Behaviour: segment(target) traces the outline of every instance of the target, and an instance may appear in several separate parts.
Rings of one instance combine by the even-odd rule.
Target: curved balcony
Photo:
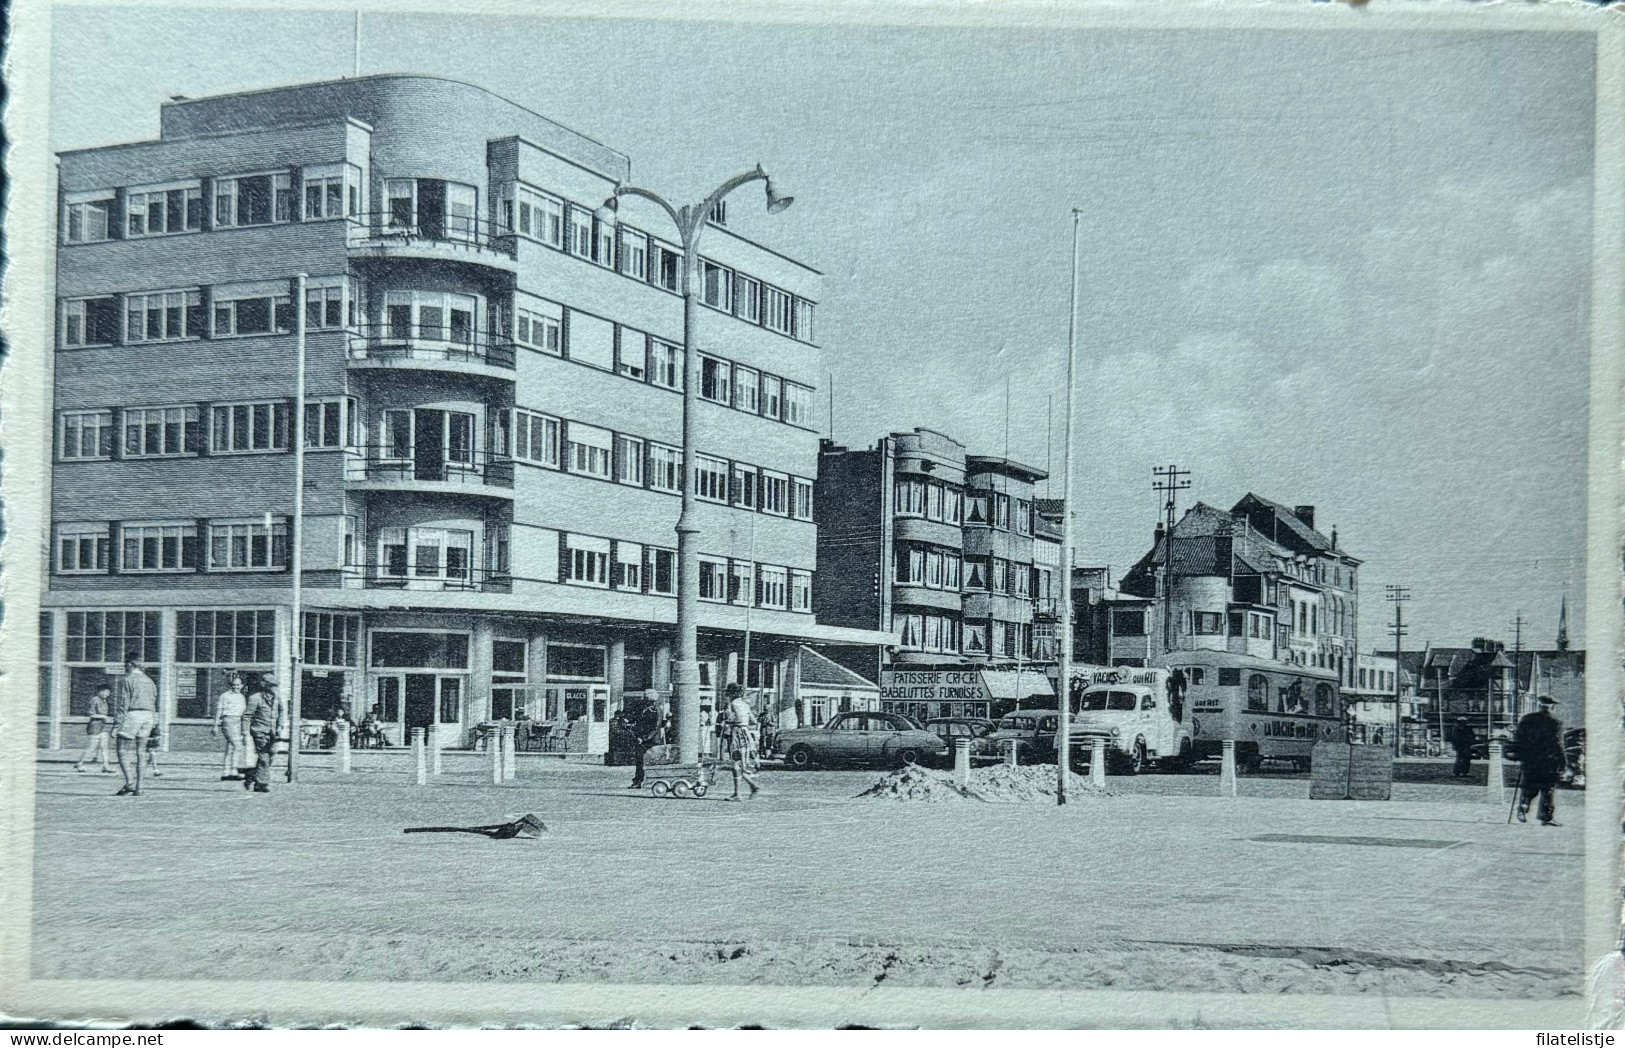
[[[893,606],[906,606],[960,612],[962,605],[961,594],[958,589],[947,590],[903,583],[894,585],[893,594]]]
[[[415,212],[406,209],[358,213],[350,217],[348,231],[349,254],[354,259],[423,259],[477,264],[501,269],[510,273],[517,273],[516,238],[512,231],[477,216]]]
[[[915,516],[898,515],[893,517],[895,538],[899,541],[923,543],[954,550],[963,549],[963,533],[958,526]]]
[[[513,579],[510,572],[476,568],[439,567],[435,573],[412,570],[402,565],[392,569],[386,565],[370,564],[346,568],[344,577],[346,586],[361,588],[422,592],[483,592],[512,593]]]
[[[348,354],[352,367],[363,370],[426,370],[475,375],[510,382],[515,380],[515,346],[510,340],[479,337],[451,338],[445,329],[422,330],[414,325],[373,324],[360,326],[349,333]]]
[[[512,457],[492,455],[486,452],[448,450],[442,446],[407,448],[370,445],[350,451],[346,463],[346,484],[362,490],[432,492],[513,499],[514,463]]]

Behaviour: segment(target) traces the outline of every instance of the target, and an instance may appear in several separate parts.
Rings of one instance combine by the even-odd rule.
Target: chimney
[[[1154,536],[1154,549],[1161,546],[1165,535],[1165,530],[1163,525],[1160,521],[1155,527]]]
[[[1333,551],[1337,551],[1338,541],[1338,534],[1336,526],[1333,526],[1330,537],[1331,547]]]
[[[1294,515],[1308,527],[1312,529],[1315,527],[1315,507],[1312,505],[1299,505],[1294,508]]]

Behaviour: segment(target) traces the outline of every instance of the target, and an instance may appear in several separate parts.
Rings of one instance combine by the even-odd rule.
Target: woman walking
[[[755,716],[737,684],[728,684],[725,694],[729,701],[725,714],[725,742],[733,773],[734,793],[728,800],[737,801],[742,799],[739,792],[741,778],[750,788],[750,796],[754,797],[759,791],[759,786],[749,773],[755,769],[757,743],[753,729]]]
[[[212,734],[225,736],[220,781],[241,781],[250,763],[246,756],[243,729],[243,719],[246,708],[243,677],[234,672],[230,677],[228,689],[220,694],[217,701],[217,715]]]

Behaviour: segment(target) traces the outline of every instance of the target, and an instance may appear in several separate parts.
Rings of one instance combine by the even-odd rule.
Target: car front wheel
[[[798,745],[791,748],[786,757],[786,762],[790,767],[800,770],[806,770],[815,763],[811,749],[804,745]]]
[[[919,763],[920,751],[911,747],[906,747],[898,751],[895,761],[899,767]]]

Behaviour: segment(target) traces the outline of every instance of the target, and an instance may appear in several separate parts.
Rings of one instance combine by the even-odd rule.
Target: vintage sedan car
[[[779,732],[774,743],[775,751],[782,754],[788,767],[803,769],[819,764],[848,763],[884,764],[898,766],[940,756],[947,751],[947,745],[937,734],[921,729],[903,715],[868,711],[838,713],[822,726],[795,728]]]
[[[966,738],[970,740],[970,760],[975,763],[997,760],[1000,755],[998,746],[992,738],[997,728],[996,723],[990,719],[967,717],[941,717],[927,720],[924,724],[925,729],[940,737],[948,747],[947,758],[952,761],[952,751],[957,738]]]
[[[1055,708],[1014,710],[1001,718],[990,740],[996,751],[1002,754],[1006,745],[1013,740],[1017,748],[1017,759],[1020,764],[1050,763],[1056,760],[1056,736],[1058,729],[1058,712]]]

